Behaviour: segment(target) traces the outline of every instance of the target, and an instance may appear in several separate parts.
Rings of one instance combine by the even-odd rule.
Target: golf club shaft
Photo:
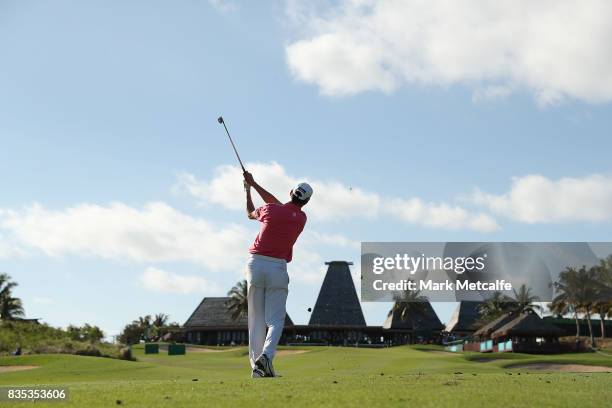
[[[223,119],[222,123],[224,127],[229,139],[237,158],[244,173],[246,170],[244,166],[238,153],[234,143],[228,130],[225,124],[224,120]]]

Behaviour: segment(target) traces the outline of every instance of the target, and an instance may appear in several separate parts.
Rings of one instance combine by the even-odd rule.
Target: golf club
[[[227,134],[234,151],[238,160],[243,171],[243,173],[247,171],[246,170],[244,166],[238,153],[234,143],[229,132],[222,116],[218,117],[218,122],[223,125]]]

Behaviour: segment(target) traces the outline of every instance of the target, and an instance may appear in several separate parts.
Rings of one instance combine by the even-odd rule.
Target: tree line
[[[153,316],[149,315],[139,317],[135,320],[125,326],[117,339],[120,343],[129,345],[138,343],[141,341],[149,342],[150,341],[158,341],[163,340],[165,336],[179,329],[180,327],[179,323],[175,322],[169,323],[169,315],[162,313],[158,313]]]
[[[554,316],[572,316],[576,323],[576,338],[580,336],[580,319],[585,318],[587,322],[591,344],[595,346],[592,323],[592,315],[600,315],[601,336],[605,338],[605,320],[612,317],[612,254],[593,267],[567,268],[559,273],[558,279],[551,284],[556,295],[547,307]],[[527,310],[541,311],[542,307],[537,304],[540,300],[527,285],[523,285],[517,290],[513,290],[513,297],[496,292],[479,306],[480,324],[485,324],[507,313],[521,313]],[[169,323],[169,316],[163,313],[138,317],[124,327],[117,340],[124,344],[133,344],[143,341],[161,341],[165,335],[179,329],[180,325],[175,322]],[[0,277],[0,320],[17,320],[24,316],[24,309],[21,300],[13,296],[12,291],[17,285],[8,275],[3,273]],[[410,319],[413,313],[419,314],[424,312],[426,298],[417,291],[407,291],[397,299],[390,313],[399,311],[402,319]],[[247,282],[242,279],[228,293],[227,307],[233,319],[237,320],[248,315]],[[74,340],[83,340],[98,341],[105,336],[98,327],[86,324],[82,327],[69,326],[67,331]]]

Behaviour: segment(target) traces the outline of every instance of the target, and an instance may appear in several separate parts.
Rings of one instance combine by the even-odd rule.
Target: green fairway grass
[[[518,364],[549,362],[607,366],[612,367],[612,358],[593,353],[540,356],[513,354],[447,353],[436,347],[400,347],[385,349],[306,347],[304,353],[278,356],[274,365],[283,378],[251,380],[246,348],[214,349],[208,353],[189,350],[186,356],[145,355],[140,345],[134,348],[135,362],[103,358],[68,355],[37,355],[0,358],[0,365],[31,365],[39,367],[31,370],[0,373],[0,386],[49,385],[69,387],[70,400],[62,403],[1,403],[2,406],[104,407],[113,406],[151,407],[214,406],[415,406],[424,407],[500,405],[506,407],[544,406],[599,407],[607,405],[612,397],[612,373],[561,373],[529,372],[524,368],[512,368]]]

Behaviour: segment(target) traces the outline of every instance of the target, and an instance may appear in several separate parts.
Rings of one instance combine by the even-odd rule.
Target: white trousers
[[[263,353],[272,360],[275,354],[277,345],[281,337],[285,321],[289,279],[285,260],[258,255],[251,255],[247,265],[246,277],[248,286],[248,323],[249,345],[249,357],[252,368],[255,368],[255,362]]]

